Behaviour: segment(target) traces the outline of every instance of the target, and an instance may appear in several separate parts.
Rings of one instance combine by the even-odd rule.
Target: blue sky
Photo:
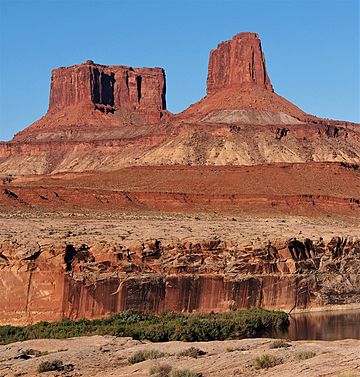
[[[0,140],[7,140],[47,112],[51,68],[76,64],[89,59],[102,64],[164,67],[167,75],[167,103],[170,111],[179,112],[205,95],[208,58],[210,49],[215,48],[220,41],[229,39],[239,31],[257,31],[261,37],[269,74],[276,92],[290,100],[307,112],[324,117],[359,122],[359,2],[355,0],[304,0],[220,1],[210,0],[174,1],[145,1],[90,1],[86,0],[72,1],[32,1],[0,0]]]

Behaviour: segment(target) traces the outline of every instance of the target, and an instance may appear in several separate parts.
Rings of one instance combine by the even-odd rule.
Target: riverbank
[[[360,375],[359,356],[360,340],[320,341],[277,341],[273,339],[249,339],[203,342],[178,342],[154,343],[110,336],[92,336],[67,339],[39,339],[0,346],[0,375],[6,377],[17,375],[36,376],[40,365],[49,365],[57,359],[62,371],[44,373],[44,376],[55,376],[110,377],[115,376],[130,377],[149,377],[151,369],[161,366],[177,370],[189,370],[204,377],[251,377],[260,375],[268,377],[319,376],[354,377]],[[141,361],[140,355],[159,355],[160,358]],[[190,347],[194,347],[197,351],[188,352]],[[261,368],[261,366],[271,366],[268,368]]]
[[[281,311],[269,311],[262,308],[222,313],[175,313],[169,312],[158,315],[131,311],[126,311],[118,313],[103,319],[93,320],[82,319],[75,321],[67,319],[56,322],[41,322],[23,327],[13,326],[0,326],[0,344],[4,344],[33,339],[60,339],[78,336],[103,335],[110,335],[130,337],[134,339],[156,342],[177,341],[203,341],[220,340],[253,337],[261,332],[287,328],[289,324],[288,315]]]
[[[325,312],[339,312],[355,310],[360,310],[360,303],[348,303],[350,304],[345,304],[331,305],[331,304],[324,306],[314,307],[304,308],[306,309],[296,308],[294,309],[289,311],[288,314],[303,314]]]

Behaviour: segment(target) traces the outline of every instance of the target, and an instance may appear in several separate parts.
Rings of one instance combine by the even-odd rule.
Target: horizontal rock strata
[[[206,96],[179,114],[171,114],[166,109],[165,94],[166,90],[165,73],[162,68],[135,68],[128,66],[108,66],[97,64],[89,60],[82,64],[54,69],[52,73],[49,108],[46,115],[14,136],[13,140],[0,144],[0,174],[36,174],[96,170],[115,170],[124,166],[145,165],[253,165],[280,162],[318,162],[333,161],[358,164],[360,160],[360,138],[359,125],[350,122],[322,119],[306,113],[289,101],[274,92],[266,67],[260,40],[257,33],[238,33],[230,40],[221,43],[210,53]]]
[[[64,317],[75,318],[99,318],[121,310],[147,310],[152,312],[173,311],[225,311],[262,306],[271,309],[296,310],[338,304],[360,303],[359,296],[360,241],[356,239],[335,237],[329,241],[307,239],[303,240],[273,241],[262,247],[241,245],[227,241],[216,240],[197,242],[148,240],[126,243],[114,240],[93,243],[73,244],[61,242],[43,245],[35,243],[31,244],[3,241],[0,250],[0,289],[2,293],[0,300],[0,323],[22,324],[43,320],[53,321]]]

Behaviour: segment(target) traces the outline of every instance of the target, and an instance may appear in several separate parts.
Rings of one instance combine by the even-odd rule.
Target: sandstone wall
[[[49,108],[49,112],[55,112],[63,109],[69,106],[79,105],[84,106],[94,107],[104,112],[112,112],[122,109],[139,112],[145,115],[149,121],[154,122],[158,121],[166,108],[165,93],[166,89],[165,78],[165,71],[161,68],[135,68],[124,66],[106,66],[95,64],[90,60],[82,64],[69,67],[61,67],[52,71]]]
[[[207,87],[208,95],[179,114],[173,115],[166,111],[165,91],[166,87],[164,70],[160,68],[134,68],[127,66],[105,66],[89,61],[79,65],[55,69],[52,74],[49,110],[46,115],[15,136],[12,141],[5,143],[0,142],[0,174],[40,174],[67,171],[116,170],[124,166],[143,165],[252,165],[274,163],[322,162],[327,161],[360,164],[360,139],[359,124],[318,118],[304,112],[296,106],[274,92],[267,72],[260,40],[256,33],[241,33],[222,43],[210,53]]]
[[[65,317],[73,318],[99,318],[121,310],[129,309],[159,312],[166,310],[179,311],[224,311],[262,306],[271,309],[296,310],[338,304],[360,303],[360,240],[335,237],[330,242],[305,240],[276,241],[260,248],[240,245],[218,240],[197,243],[174,241],[168,243],[152,240],[127,244],[107,241],[77,245],[61,243],[44,245],[2,241],[0,252],[0,323],[22,324],[44,320],[53,321]]]
[[[227,87],[244,85],[249,84],[254,84],[264,89],[272,92],[273,90],[271,83],[266,70],[265,59],[262,51],[260,39],[256,33],[245,33],[236,34],[231,40],[220,43],[217,48],[211,51],[209,60],[207,84],[207,93],[211,94],[219,90]]]

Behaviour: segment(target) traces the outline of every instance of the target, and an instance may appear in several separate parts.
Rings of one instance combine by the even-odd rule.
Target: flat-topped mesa
[[[138,112],[142,114],[151,122],[156,122],[161,118],[166,107],[165,92],[166,92],[165,73],[162,68],[134,68],[127,66],[109,66],[99,65],[90,60],[82,64],[54,69],[52,73],[49,108],[49,112],[55,112],[63,109],[69,106],[90,106],[107,113],[122,109]]]
[[[250,83],[254,84],[266,90],[273,92],[272,86],[266,70],[265,60],[261,46],[261,42],[257,33],[243,32],[234,36],[231,40],[223,42],[218,45],[217,49],[211,50],[208,69],[207,88],[207,94],[211,94],[221,89],[229,87],[239,86]]]

